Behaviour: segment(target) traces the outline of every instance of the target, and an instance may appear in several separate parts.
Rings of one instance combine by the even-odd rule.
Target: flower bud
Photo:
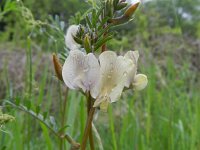
[[[122,24],[128,22],[131,17],[134,13],[138,6],[140,2],[137,3],[132,5],[125,11],[124,15],[121,16],[117,18],[113,18],[109,20],[108,21],[108,22],[113,24],[116,25]]]
[[[53,60],[54,68],[56,73],[56,77],[57,76],[59,80],[63,81],[62,74],[62,66],[59,61],[56,55],[57,54],[53,54]]]
[[[84,40],[84,47],[87,53],[89,53],[91,50],[91,45],[90,38],[88,34],[86,34]]]
[[[132,83],[133,87],[133,89],[138,91],[142,90],[147,86],[148,82],[147,76],[143,74],[137,74],[134,79],[134,82]]]
[[[140,2],[136,2],[138,3],[132,5],[125,11],[124,16],[128,17],[129,18],[133,15],[139,5]]]

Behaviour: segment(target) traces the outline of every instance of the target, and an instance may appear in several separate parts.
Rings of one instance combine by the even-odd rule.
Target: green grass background
[[[147,88],[140,92],[126,91],[118,102],[109,107],[108,113],[97,112],[94,123],[100,135],[105,150],[200,150],[200,81],[199,60],[200,56],[199,41],[198,37],[185,36],[183,25],[177,18],[177,26],[172,28],[167,24],[157,26],[154,19],[153,25],[146,22],[139,21],[136,24],[137,29],[132,29],[130,24],[120,28],[126,28],[121,33],[124,37],[119,36],[108,44],[110,49],[114,49],[119,53],[131,49],[140,51],[140,57],[138,67],[138,71],[147,75],[149,82]],[[36,106],[41,106],[41,113],[48,112],[48,116],[55,116],[55,120],[59,124],[63,113],[62,104],[66,98],[65,94],[66,92],[65,85],[57,81],[53,69],[53,65],[51,59],[51,52],[41,50],[40,46],[33,40],[23,38],[18,41],[6,41],[1,38],[0,53],[0,101],[3,106],[5,99],[13,100],[18,99],[23,103],[31,103],[31,109],[36,110]],[[7,106],[3,107],[4,113],[8,113],[15,116],[15,121],[7,124],[2,128],[5,132],[0,131],[0,150],[54,150],[59,149],[60,141],[43,125],[30,116],[25,113],[13,108]],[[86,99],[79,93],[75,91],[70,91],[67,98],[66,115],[66,119],[65,124],[70,125],[66,130],[76,141],[81,142],[82,137],[86,120]],[[145,20],[149,17],[144,15],[140,16],[147,8],[140,11],[135,19],[141,20]],[[65,149],[69,149],[69,144],[65,141]],[[155,16],[148,16],[156,19],[160,19]],[[96,149],[99,149],[98,144],[95,144]],[[176,13],[173,13],[173,17],[176,18]],[[132,32],[127,32],[127,30],[135,30]],[[7,30],[2,35],[6,36]],[[41,43],[42,46],[47,43]],[[193,41],[197,42],[196,46]]]

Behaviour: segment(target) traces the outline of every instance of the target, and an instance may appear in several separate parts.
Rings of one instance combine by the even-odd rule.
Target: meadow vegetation
[[[104,150],[200,150],[200,66],[200,8],[200,2],[196,0],[191,1],[187,0],[154,0],[141,3],[132,20],[128,23],[115,27],[114,39],[110,40],[107,45],[108,49],[114,50],[119,54],[123,54],[129,50],[138,50],[140,54],[139,65],[139,71],[148,76],[148,85],[142,92],[135,92],[128,90],[124,93],[118,102],[109,107],[108,113],[104,113],[100,111],[94,116],[94,123],[101,139]],[[21,150],[25,149],[30,150],[43,150],[70,149],[70,146],[66,140],[61,140],[54,135],[42,122],[38,121],[37,115],[41,114],[53,128],[57,128],[57,124],[63,128],[60,132],[65,132],[72,136],[74,140],[80,143],[83,136],[87,116],[86,99],[82,94],[75,91],[66,90],[66,86],[57,79],[54,70],[52,59],[52,53],[62,53],[67,50],[65,46],[63,36],[66,32],[67,27],[71,24],[78,23],[91,5],[96,5],[95,0],[81,1],[83,0],[43,0],[39,1],[33,0],[24,0],[23,5],[18,5],[17,1],[11,0],[2,0],[0,5],[0,105],[3,113],[14,116],[14,121],[0,125],[0,150]],[[102,150],[98,135],[96,133],[94,139],[96,141],[95,148]],[[66,106],[63,106],[63,101],[67,101]]]

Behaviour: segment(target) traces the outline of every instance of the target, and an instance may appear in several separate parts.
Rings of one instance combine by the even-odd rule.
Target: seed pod
[[[63,81],[62,74],[62,66],[59,61],[59,60],[56,55],[57,54],[53,54],[53,62],[56,75],[57,76],[59,80]]]

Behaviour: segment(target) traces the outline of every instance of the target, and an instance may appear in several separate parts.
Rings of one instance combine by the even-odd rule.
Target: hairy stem
[[[92,124],[93,116],[95,111],[95,107],[91,107],[87,120],[85,129],[82,142],[81,146],[81,150],[85,150],[86,148],[87,139],[92,126]]]

